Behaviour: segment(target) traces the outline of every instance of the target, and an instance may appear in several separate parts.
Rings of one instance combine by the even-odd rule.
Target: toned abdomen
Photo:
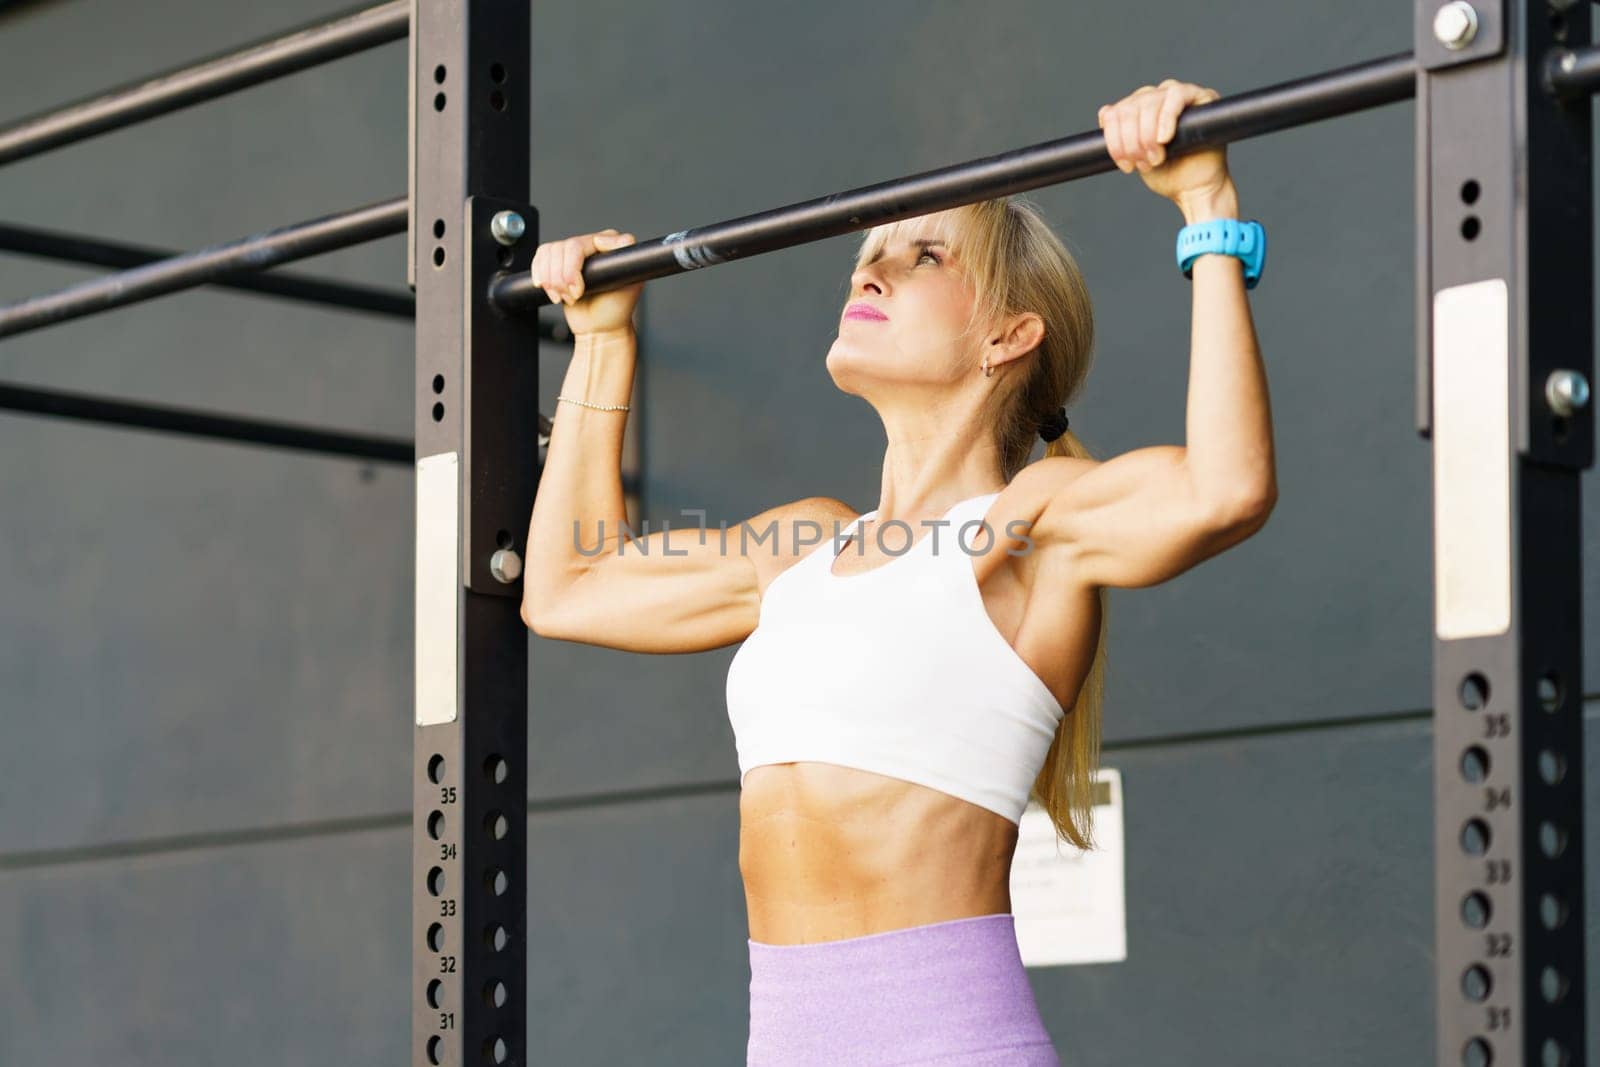
[[[926,787],[879,774],[822,763],[802,762],[758,766],[745,777],[740,800],[740,869],[744,882],[751,940],[769,944],[797,944],[845,938],[977,915],[1010,912],[1009,873],[1017,835],[1016,825],[990,810]]]

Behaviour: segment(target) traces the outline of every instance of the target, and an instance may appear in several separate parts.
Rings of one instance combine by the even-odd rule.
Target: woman
[[[860,517],[843,501],[816,496],[771,508],[725,536],[656,533],[617,553],[624,508],[618,464],[636,351],[630,318],[641,286],[585,297],[580,270],[586,256],[631,244],[633,237],[610,229],[539,246],[533,278],[564,310],[576,340],[529,529],[523,618],[540,635],[642,652],[693,652],[744,641],[729,670],[727,698],[741,766],[740,868],[747,896],[751,980],[749,1065],[932,1064],[1058,1064],[1019,957],[1007,889],[1019,818],[1031,795],[1073,845],[1090,847],[1090,784],[1098,753],[1106,588],[1161,583],[1246,538],[1263,526],[1277,495],[1267,391],[1246,298],[1247,264],[1234,254],[1203,254],[1192,263],[1193,327],[1186,446],[1147,447],[1098,463],[1068,430],[1064,407],[1079,393],[1090,365],[1093,316],[1078,267],[1029,205],[1007,198],[878,227],[866,233],[826,369],[838,387],[872,404],[888,434],[878,506]],[[1098,113],[1111,158],[1178,206],[1189,224],[1238,217],[1237,193],[1220,148],[1164,159],[1180,111],[1219,98],[1214,91],[1171,80],[1142,88]],[[1035,434],[1049,442],[1044,459],[1028,464]]]

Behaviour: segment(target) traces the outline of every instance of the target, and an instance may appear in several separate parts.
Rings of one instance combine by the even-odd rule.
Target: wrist
[[[625,325],[596,330],[574,331],[573,337],[574,341],[585,340],[602,342],[614,340],[625,340],[634,338],[635,332],[631,323]]]
[[[1219,186],[1181,192],[1172,199],[1183,214],[1186,224],[1195,224],[1220,218],[1239,219],[1239,199],[1237,190],[1230,178]]]

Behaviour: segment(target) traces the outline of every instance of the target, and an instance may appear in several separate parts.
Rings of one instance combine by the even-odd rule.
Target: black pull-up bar
[[[21,121],[0,130],[0,165],[107,132],[409,36],[411,0],[392,0],[377,6],[356,11],[181,68]]]
[[[582,271],[586,292],[598,292],[791,247],[906,218],[1069,181],[1114,169],[1101,131],[1097,130],[658,238],[585,259]],[[1200,147],[1220,145],[1412,98],[1415,94],[1416,65],[1408,52],[1191,107],[1181,115],[1169,150],[1174,154]],[[490,300],[504,311],[527,311],[549,301],[528,273],[499,275],[490,287]]]

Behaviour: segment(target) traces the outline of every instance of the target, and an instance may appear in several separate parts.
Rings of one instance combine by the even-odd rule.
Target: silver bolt
[[[490,224],[491,234],[498,243],[508,246],[515,244],[526,233],[526,223],[522,216],[514,211],[500,211],[493,216]]]
[[[1565,51],[1560,57],[1559,64],[1561,70],[1565,73],[1570,73],[1577,68],[1577,56],[1573,53],[1569,51]]]
[[[502,549],[497,551],[491,556],[490,565],[491,572],[495,579],[503,584],[511,584],[519,578],[522,572],[522,562],[518,554],[514,550]]]
[[[1552,372],[1546,380],[1545,395],[1549,407],[1557,415],[1568,417],[1587,406],[1590,396],[1590,387],[1585,377],[1577,371],[1563,369]]]
[[[1472,42],[1479,28],[1479,21],[1475,8],[1464,0],[1453,0],[1439,9],[1434,19],[1433,29],[1436,39],[1447,48],[1454,50],[1462,49]]]

